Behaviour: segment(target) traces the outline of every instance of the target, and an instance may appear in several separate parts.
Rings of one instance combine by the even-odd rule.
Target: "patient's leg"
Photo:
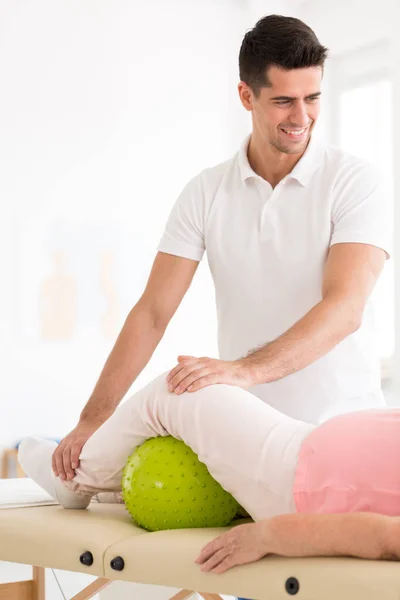
[[[75,479],[64,483],[72,489],[83,491],[120,491],[122,471],[128,456],[136,447],[151,437],[171,435],[184,441],[207,466],[214,478],[237,499],[254,519],[295,509],[292,503],[292,483],[299,449],[303,440],[315,427],[281,414],[247,391],[229,385],[213,385],[193,393],[175,394],[168,391],[164,373],[122,404],[109,419],[96,431],[83,448]]]
[[[121,491],[122,470],[130,453],[147,439],[158,436],[171,435],[184,441],[198,456],[200,461],[204,462],[215,479],[238,500],[254,519],[258,519],[293,510],[292,486],[297,457],[303,439],[313,430],[314,426],[287,417],[264,403],[259,398],[240,388],[221,384],[207,387],[196,392],[179,395],[168,392],[165,373],[123,403],[114,413],[89,439],[83,448],[80,457],[80,464],[73,481],[63,481],[62,485],[81,494]]]

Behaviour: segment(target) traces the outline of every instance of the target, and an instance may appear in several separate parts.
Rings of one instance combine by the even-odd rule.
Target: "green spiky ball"
[[[200,462],[196,454],[184,443],[171,436],[149,439],[136,449],[129,458],[124,468],[122,480],[122,492],[125,505],[137,525],[149,531],[173,529],[207,527],[220,527],[228,525],[237,513],[239,505],[233,497],[221,487],[210,474],[206,466]]]

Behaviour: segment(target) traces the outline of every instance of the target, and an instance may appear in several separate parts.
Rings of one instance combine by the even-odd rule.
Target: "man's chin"
[[[275,144],[273,144],[276,149],[285,154],[294,155],[303,153],[307,147],[311,137],[311,132],[305,141],[298,142],[294,141],[291,143],[279,143],[279,141]]]
[[[279,151],[284,154],[290,155],[303,154],[307,147],[308,141],[305,143],[299,144],[295,146],[286,146],[275,144],[274,147]]]

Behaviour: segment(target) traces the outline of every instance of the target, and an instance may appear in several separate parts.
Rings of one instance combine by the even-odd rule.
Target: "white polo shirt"
[[[314,133],[305,153],[292,171],[274,188],[252,170],[247,158],[248,136],[236,154],[228,161],[203,171],[187,184],[173,207],[158,249],[163,252],[199,261],[206,250],[216,292],[219,355],[221,359],[232,360],[246,356],[249,351],[273,341],[299,320],[322,299],[323,272],[328,250],[331,245],[342,242],[360,242],[380,247],[390,254],[391,222],[388,199],[381,192],[378,176],[369,164],[325,143]],[[336,414],[384,405],[380,377],[380,362],[376,350],[372,306],[368,302],[361,327],[327,354],[309,366],[280,380],[253,387],[251,391],[273,407],[290,416],[316,424]]]

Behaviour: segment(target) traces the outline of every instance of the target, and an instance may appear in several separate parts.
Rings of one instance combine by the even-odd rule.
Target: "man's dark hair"
[[[285,70],[312,67],[323,67],[328,54],[328,49],[321,45],[313,30],[300,19],[278,15],[268,15],[257,22],[254,28],[245,34],[239,53],[239,66],[240,80],[246,83],[258,97],[261,87],[266,87],[270,85],[267,75],[267,71],[270,66],[276,66]]]

